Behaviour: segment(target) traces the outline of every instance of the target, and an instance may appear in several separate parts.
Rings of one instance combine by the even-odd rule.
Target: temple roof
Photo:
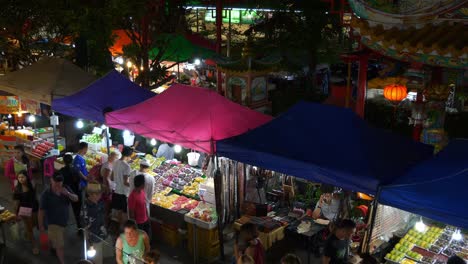
[[[468,31],[468,25],[462,22],[453,22],[445,21],[437,24],[433,23],[426,23],[420,28],[413,26],[404,28],[396,25],[389,27],[383,24],[377,24],[364,19],[353,17],[351,24],[356,33],[360,35],[361,43],[369,48],[382,54],[399,60],[411,62],[419,62],[430,65],[453,68],[464,68],[468,67],[467,52],[468,54],[468,40],[465,36]]]

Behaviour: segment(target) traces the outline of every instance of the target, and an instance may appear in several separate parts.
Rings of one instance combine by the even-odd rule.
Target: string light
[[[89,246],[91,247],[87,250],[87,257],[91,258],[95,257],[96,253],[97,253],[93,246]]]
[[[36,120],[35,116],[34,115],[30,115],[28,116],[28,120],[30,123],[34,123]]]

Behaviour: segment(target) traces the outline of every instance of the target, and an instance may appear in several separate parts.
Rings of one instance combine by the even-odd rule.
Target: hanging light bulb
[[[19,117],[23,116],[22,115],[21,111],[20,113],[19,111],[17,115],[19,116],[17,117]]]
[[[91,258],[95,257],[96,253],[97,253],[93,246],[89,246],[91,247],[87,250],[87,257]]]
[[[123,137],[129,137],[131,134],[129,130],[124,130],[123,133]]]
[[[101,129],[103,130],[107,128],[106,125],[102,124],[104,125],[101,125]]]
[[[12,117],[12,115],[10,114],[8,114],[8,118],[11,119]]]
[[[30,123],[34,123],[36,120],[35,116],[34,115],[30,115],[28,116],[28,120]]]
[[[77,127],[75,128],[82,129],[84,126],[84,122],[82,120],[78,120],[75,125]]]
[[[199,65],[201,64],[201,60],[199,59],[195,59],[194,62],[194,64],[198,66]]]
[[[154,138],[152,139],[151,139],[150,143],[153,147],[154,146],[158,143],[157,142]]]
[[[419,221],[415,224],[415,227],[416,231],[421,232],[425,232],[425,231],[427,227],[422,220],[422,216]]]
[[[133,65],[131,61],[127,61],[126,66],[129,68],[131,68]]]
[[[179,145],[174,145],[174,150],[176,153],[180,153],[182,151],[182,147]]]
[[[462,238],[463,238],[461,233],[459,229],[457,229],[452,235],[452,239],[458,241],[462,240]]]

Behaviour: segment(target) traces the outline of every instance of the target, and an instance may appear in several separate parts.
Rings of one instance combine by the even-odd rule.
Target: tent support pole
[[[375,223],[378,206],[378,201],[380,197],[381,189],[380,185],[379,187],[378,185],[377,192],[372,205],[372,212],[371,212],[369,228],[366,234],[364,247],[362,248],[362,252],[365,253],[370,253],[370,245],[372,237],[373,230],[375,226]]]
[[[109,129],[106,125],[105,134],[106,132],[105,136],[106,140],[106,145],[108,157],[109,159],[110,154],[109,133]]]
[[[220,255],[222,260],[226,259],[225,258],[224,250],[223,227],[223,222],[221,218],[222,213],[221,194],[223,188],[222,187],[222,177],[221,173],[218,173],[219,169],[219,165],[217,162],[217,156],[213,153],[215,153],[214,140],[211,140],[211,154],[212,154],[211,158],[213,163],[215,167],[214,177],[215,191],[215,196],[216,206],[217,218],[218,238],[220,245]]]

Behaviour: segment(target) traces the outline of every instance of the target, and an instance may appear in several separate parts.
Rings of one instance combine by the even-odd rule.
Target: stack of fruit
[[[96,144],[97,143],[101,143],[102,139],[102,137],[98,134],[93,134],[89,135],[84,135],[82,139],[84,139],[82,140],[88,143],[92,143]]]
[[[32,149],[32,153],[37,156],[41,157],[46,156],[49,151],[54,147],[54,144],[50,142],[46,141],[43,141],[37,145]]]
[[[385,256],[386,259],[393,262],[400,263],[400,262],[411,249],[412,245],[412,244],[408,242],[402,243],[400,240],[400,243],[396,244],[393,250]]]
[[[16,219],[16,215],[7,210],[4,211],[4,212],[0,214],[0,222],[8,222],[13,220]]]
[[[182,196],[176,195],[178,194],[172,194],[167,196],[164,192],[160,193],[157,193],[153,196],[152,201],[152,203],[163,208],[168,209],[175,211],[178,211],[182,209],[190,210],[194,208],[198,205],[198,201]]]
[[[85,156],[86,166],[88,170],[88,171],[93,167],[97,165],[102,163],[102,156],[96,153],[90,152],[88,152]]]
[[[408,242],[416,245],[421,248],[425,249],[429,249],[431,245],[435,242],[443,231],[442,229],[435,227],[430,227],[427,231],[422,233],[417,231],[413,229],[408,232],[400,241],[400,243],[404,242]]]

